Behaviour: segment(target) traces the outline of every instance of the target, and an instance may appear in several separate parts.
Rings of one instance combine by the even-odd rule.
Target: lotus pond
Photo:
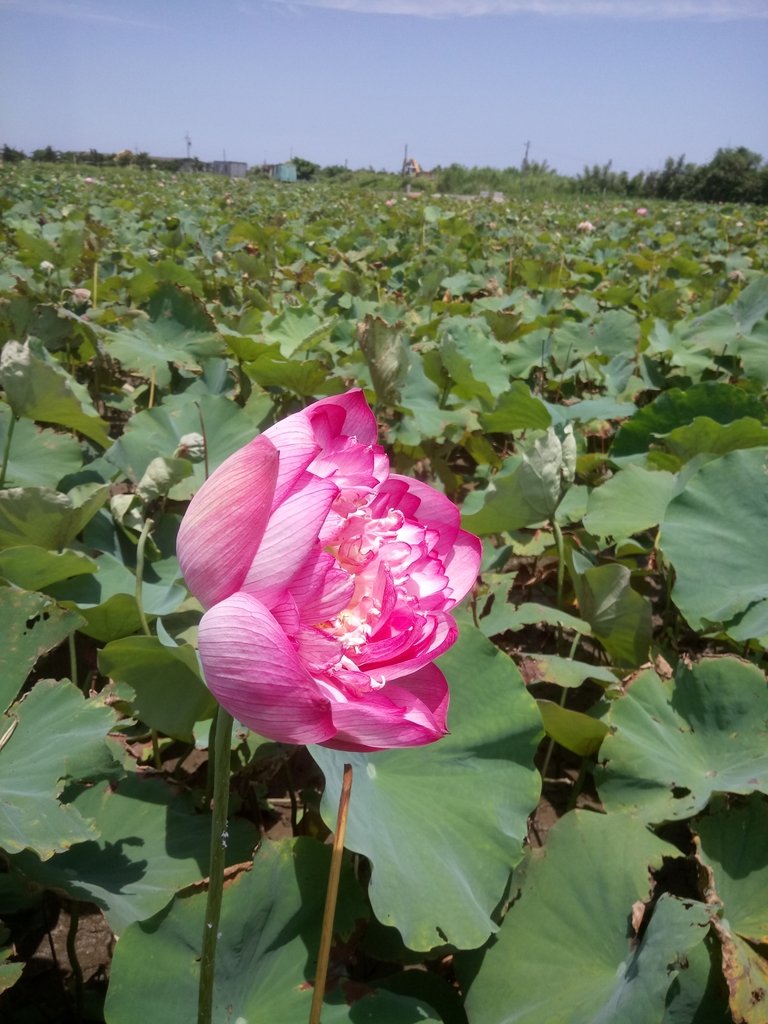
[[[195,647],[202,608],[186,588],[176,555],[176,533],[190,499],[222,461],[281,418],[323,398],[363,387],[394,470],[438,488],[460,507],[463,528],[483,539],[480,579],[456,613],[460,638],[437,662],[450,683],[449,735],[429,746],[365,753],[275,743],[241,726],[233,734],[226,876],[214,994],[214,1021],[300,1023],[308,1018],[343,764],[352,763],[353,783],[323,1022],[517,1024],[764,1024],[768,1016],[768,694],[765,671],[768,636],[768,217],[764,208],[558,200],[550,203],[395,194],[111,169],[91,179],[77,169],[23,164],[0,168],[0,666],[0,1017],[11,1024],[69,1020],[133,1024],[142,1013],[168,1024],[194,1021],[208,870],[211,790],[208,750],[216,704],[203,680]]]

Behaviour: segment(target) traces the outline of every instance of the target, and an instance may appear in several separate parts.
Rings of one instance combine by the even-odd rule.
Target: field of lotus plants
[[[28,163],[0,169],[0,1018],[9,1024],[226,1021],[336,1024],[764,1024],[768,1018],[768,405],[768,215],[764,207],[427,196],[111,168],[100,173]],[[328,877],[341,866],[333,929],[322,923]]]

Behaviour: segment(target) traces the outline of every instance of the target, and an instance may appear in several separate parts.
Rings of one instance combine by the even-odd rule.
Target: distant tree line
[[[203,164],[197,159],[151,157],[147,152],[135,152],[127,149],[116,153],[103,153],[95,149],[84,151],[76,151],[56,150],[50,146],[32,151],[29,155],[6,144],[2,147],[1,158],[3,163],[18,163],[28,159],[40,163],[79,164],[100,168],[110,166],[134,166],[143,169],[161,169],[173,172],[187,165],[202,168]]]
[[[649,199],[768,203],[768,166],[760,155],[744,147],[719,149],[710,162],[702,165],[686,162],[685,157],[667,159],[662,169],[630,176],[626,171],[614,171],[611,162],[584,168],[583,172],[575,177],[560,176],[546,164],[530,163],[521,168],[513,167],[501,170],[487,167],[469,168],[456,164],[433,171],[436,190],[454,194],[500,191],[506,194],[550,195],[555,194],[572,194],[588,196],[610,196]]]
[[[744,147],[718,149],[710,163],[699,165],[686,161],[684,156],[667,158],[662,170],[632,174],[613,169],[612,162],[585,167],[581,174],[574,177],[560,175],[545,162],[524,160],[522,165],[503,169],[454,164],[405,180],[400,175],[372,169],[352,170],[340,165],[323,166],[301,157],[293,158],[299,181],[333,180],[358,186],[383,188],[410,187],[451,194],[471,194],[500,192],[509,195],[543,196],[558,195],[610,196],[649,199],[768,203],[768,165],[759,154]],[[79,164],[96,167],[121,166],[177,171],[184,167],[201,170],[205,167],[198,159],[150,157],[146,152],[102,153],[94,149],[86,151],[57,151],[50,146],[35,150],[29,155],[6,144],[2,149],[2,162],[15,163],[28,159],[43,163]],[[252,168],[249,175],[260,177],[260,168]]]
[[[682,199],[704,201],[768,203],[768,166],[760,155],[744,147],[718,149],[710,163],[699,165],[687,162],[683,155],[675,159],[669,156],[661,170],[630,176],[625,172],[614,172],[610,163],[588,167],[575,180],[578,193],[589,195],[617,195],[664,199]]]

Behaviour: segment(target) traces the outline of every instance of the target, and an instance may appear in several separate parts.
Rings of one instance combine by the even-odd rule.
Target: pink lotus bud
[[[458,630],[450,612],[476,581],[481,552],[479,539],[460,529],[459,511],[445,496],[422,482],[391,473],[387,456],[377,442],[376,420],[360,390],[321,400],[276,424],[225,461],[194,496],[179,531],[176,551],[189,588],[207,610],[199,626],[199,651],[208,685],[221,704],[241,722],[268,738],[287,743],[315,743],[346,750],[370,750],[426,744],[445,734],[448,693],[446,679],[432,661],[454,643]]]
[[[90,289],[82,287],[72,289],[72,299],[77,304],[90,303],[91,293]]]

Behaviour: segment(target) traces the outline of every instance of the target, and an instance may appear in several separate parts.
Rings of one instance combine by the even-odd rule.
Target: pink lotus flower
[[[636,210],[636,215],[641,217],[645,217],[648,213],[648,209],[644,207],[638,207]]]
[[[595,229],[594,225],[588,220],[584,220],[577,225],[577,230],[584,233],[592,233]]]
[[[287,743],[316,743],[347,750],[368,750],[424,744],[438,739],[446,732],[447,682],[433,660],[455,642],[457,627],[449,612],[474,585],[480,560],[480,541],[459,528],[459,512],[447,498],[424,483],[389,472],[387,455],[377,444],[377,423],[360,390],[322,400],[276,424],[225,461],[195,495],[181,524],[177,544],[180,566],[191,591],[207,609],[199,626],[199,651],[208,685],[218,700],[235,718],[268,738]]]

